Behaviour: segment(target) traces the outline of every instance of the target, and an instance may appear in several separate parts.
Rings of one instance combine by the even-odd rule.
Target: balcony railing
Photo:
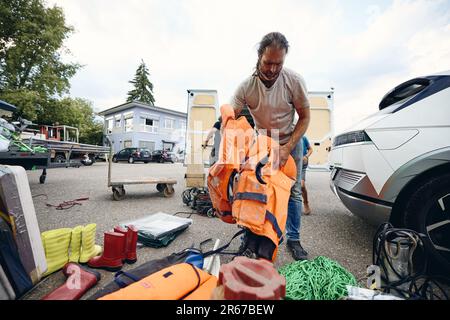
[[[157,133],[159,128],[157,127],[141,124],[139,127],[139,131],[143,132],[156,133]]]

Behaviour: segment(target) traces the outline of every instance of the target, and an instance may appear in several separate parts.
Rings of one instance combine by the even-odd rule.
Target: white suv
[[[330,185],[333,191],[350,211],[376,225],[388,221],[397,226],[409,227],[426,235],[431,255],[439,265],[450,271],[450,71],[414,79],[403,83],[393,89],[384,96],[379,105],[380,111],[361,121],[346,132],[335,137],[330,153],[331,173]]]

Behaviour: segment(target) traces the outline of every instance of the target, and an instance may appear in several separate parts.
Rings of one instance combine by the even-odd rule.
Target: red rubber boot
[[[93,270],[89,270],[76,263],[70,262],[64,266],[62,270],[64,274],[67,278],[66,282],[55,290],[45,296],[40,300],[78,300],[92,287],[100,280],[101,276],[99,272]]]
[[[101,268],[110,271],[118,271],[123,267],[122,258],[125,246],[125,242],[126,238],[123,234],[115,232],[104,232],[104,247],[102,255],[95,257],[91,258],[88,262],[88,266],[94,268]]]
[[[126,259],[126,254],[127,242],[127,233],[128,233],[126,228],[119,226],[115,226],[113,230],[115,233],[119,233],[125,236],[125,242],[124,249],[121,255],[121,259],[123,263],[124,263]]]
[[[123,255],[122,261],[131,264],[135,263],[137,261],[136,246],[137,248],[138,231],[133,225],[129,225],[126,229],[119,226],[118,226],[114,228],[114,232],[120,233],[127,237],[126,238],[126,242],[125,249]]]

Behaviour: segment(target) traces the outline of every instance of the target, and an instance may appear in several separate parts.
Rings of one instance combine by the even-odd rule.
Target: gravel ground
[[[184,177],[185,169],[182,164],[131,164],[123,163],[113,164],[113,178],[171,177],[177,179],[174,198],[164,198],[156,190],[155,185],[138,185],[126,187],[126,197],[121,201],[112,201],[112,192],[107,186],[107,163],[97,163],[89,167],[48,169],[46,184],[39,184],[40,171],[29,171],[28,176],[41,232],[57,228],[70,227],[92,223],[97,223],[96,243],[103,245],[103,232],[108,231],[120,223],[158,212],[164,212],[170,214],[181,211],[191,211],[182,203],[181,194],[185,187]],[[350,213],[340,202],[331,191],[328,185],[329,172],[317,172],[307,171],[307,183],[312,211],[311,215],[302,217],[301,236],[302,244],[312,258],[319,256],[326,256],[335,260],[361,280],[365,282],[365,269],[371,264],[372,240],[376,229]],[[220,238],[222,244],[228,241],[237,230],[236,226],[227,224],[218,219],[195,214],[191,216],[193,224],[166,247],[157,249],[146,247],[138,248],[138,262],[133,265],[125,265],[123,270],[127,270],[149,260],[163,257],[209,238]],[[41,281],[25,299],[39,299],[59,286],[66,280],[61,272],[55,272]],[[89,197],[88,201],[66,210],[59,210],[46,206],[47,203],[56,204],[82,197]],[[275,266],[279,267],[294,261],[283,243],[279,249]],[[111,281],[114,273],[106,271],[100,271],[102,275],[100,282],[86,294],[84,299]],[[221,263],[229,262],[229,257],[222,257]],[[235,240],[231,248],[237,248],[239,242]]]

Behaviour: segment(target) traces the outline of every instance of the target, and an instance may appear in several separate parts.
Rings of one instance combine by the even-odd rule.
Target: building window
[[[115,118],[115,127],[119,128],[120,126],[121,128],[121,117],[119,116]]]
[[[106,119],[106,123],[107,133],[112,133],[113,128],[114,124],[114,119],[112,118],[108,119]]]
[[[133,131],[133,119],[131,118],[127,119],[125,119],[125,132],[128,132]]]
[[[129,132],[133,131],[133,112],[130,112],[124,115],[125,128],[125,132]]]
[[[141,116],[140,121],[141,131],[148,132],[156,133],[158,130],[159,125],[159,121],[154,119],[146,118],[142,118]]]
[[[149,149],[150,152],[153,152],[155,149],[155,142],[151,141],[146,141],[140,140],[139,143],[139,147],[141,148],[145,148]]]
[[[128,148],[132,147],[132,140],[125,140],[124,143],[124,148]]]
[[[181,120],[180,122],[180,126],[182,130],[186,130],[186,121],[185,120]]]
[[[174,129],[175,127],[175,120],[173,119],[166,118],[165,121],[165,128],[168,129]]]

